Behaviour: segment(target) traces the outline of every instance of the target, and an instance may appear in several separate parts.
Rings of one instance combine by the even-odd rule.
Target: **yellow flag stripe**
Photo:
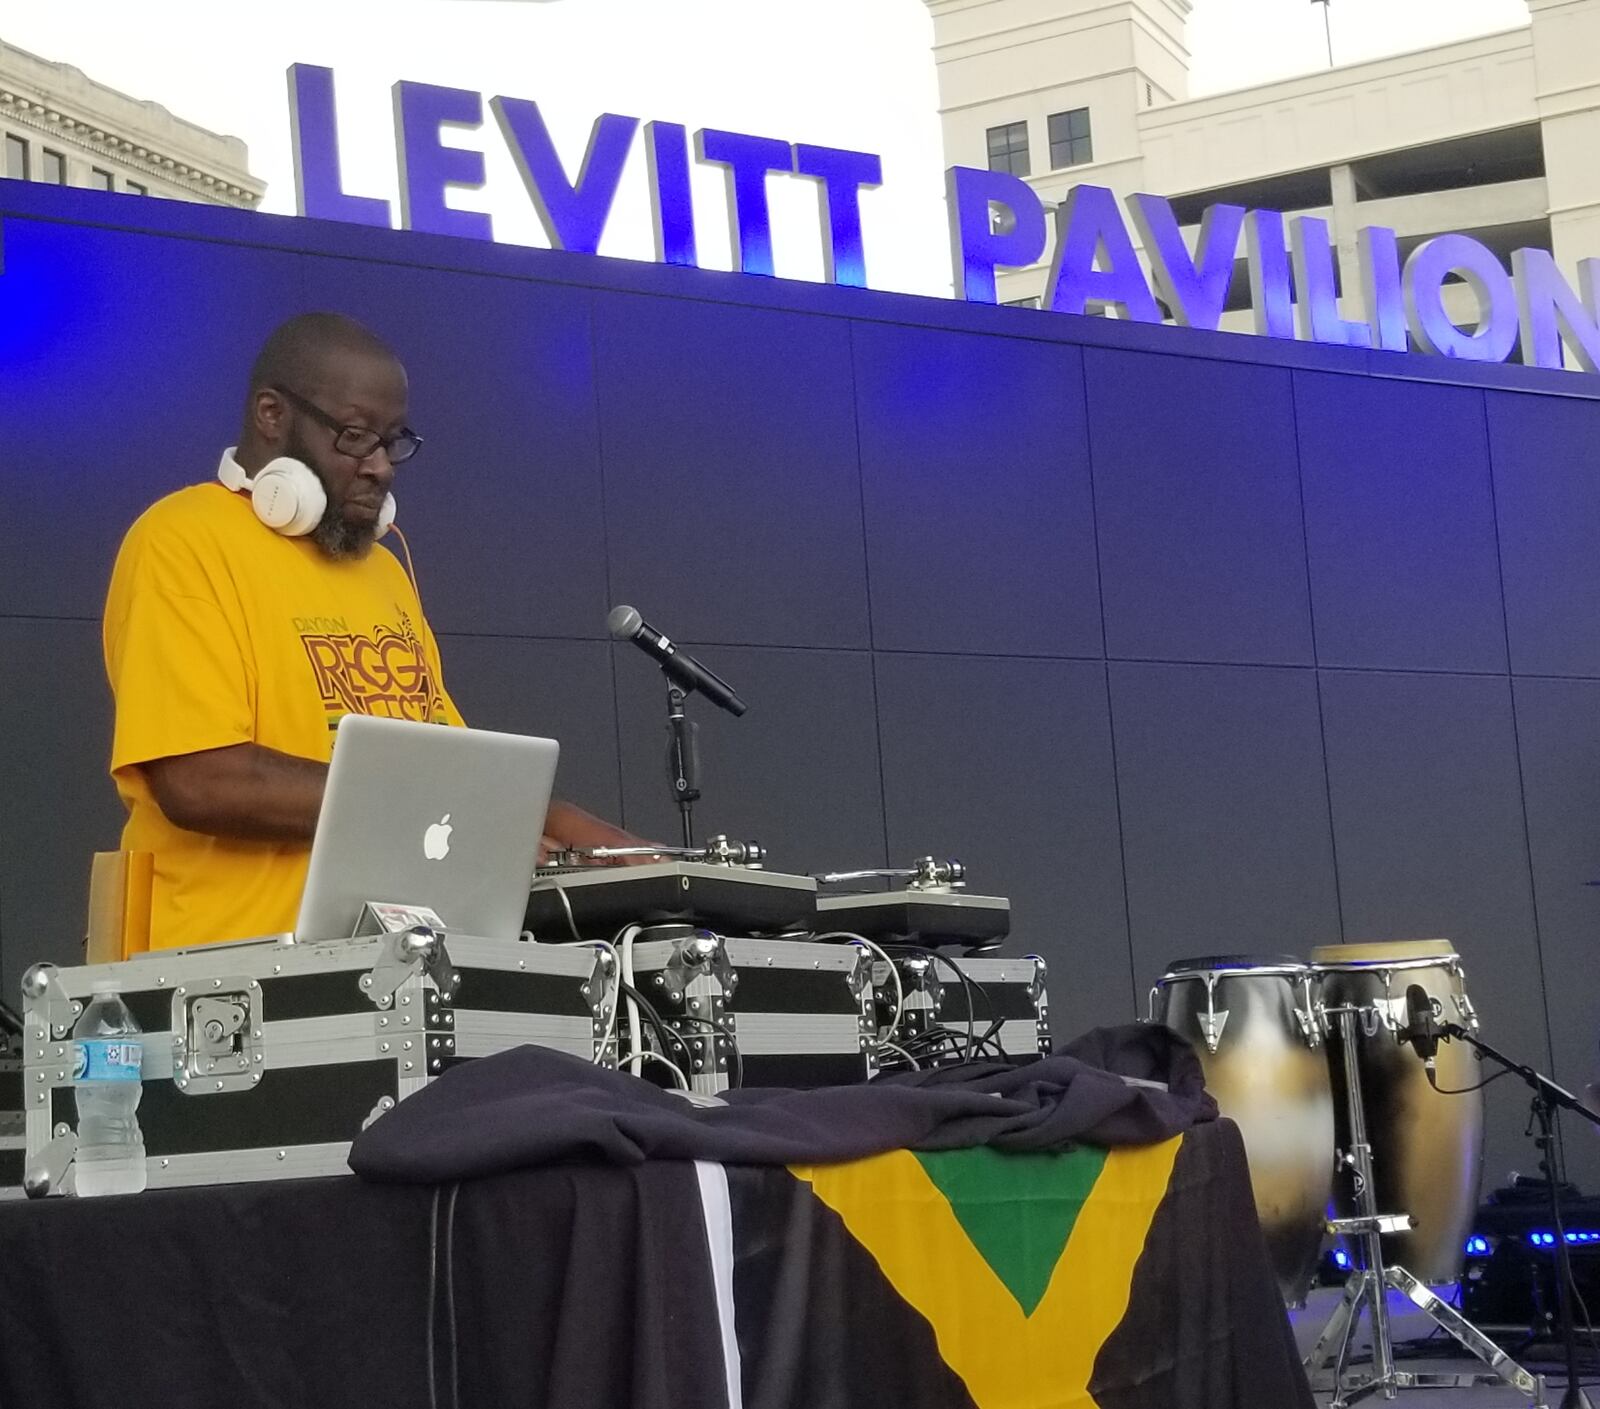
[[[1113,1151],[1085,1203],[1044,1297],[1028,1317],[968,1238],[947,1201],[915,1157],[903,1150],[844,1165],[792,1167],[874,1258],[896,1292],[931,1324],[943,1359],[964,1382],[978,1409],[1094,1409],[1087,1387],[1099,1349],[1127,1311],[1133,1271],[1155,1211],[1165,1193],[1182,1137],[1158,1145]]]

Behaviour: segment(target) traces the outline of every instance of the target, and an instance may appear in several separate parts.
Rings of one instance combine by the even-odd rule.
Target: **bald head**
[[[405,371],[394,351],[364,325],[338,313],[314,312],[296,316],[272,331],[251,368],[249,390],[237,451],[238,464],[251,476],[280,455],[303,462],[317,475],[327,493],[327,510],[312,539],[332,557],[358,556],[372,546],[375,522],[395,473],[384,444],[359,458],[344,450],[350,428],[388,438],[404,430],[409,398]]]
[[[300,394],[314,398],[327,389],[329,381],[339,379],[341,368],[353,363],[387,363],[399,368],[399,359],[389,346],[365,326],[344,315],[331,312],[311,312],[295,316],[277,327],[264,343],[251,370],[249,388],[251,394],[278,386],[290,386]]]

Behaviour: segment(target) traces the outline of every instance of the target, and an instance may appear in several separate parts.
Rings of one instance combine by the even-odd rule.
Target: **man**
[[[340,315],[314,312],[291,319],[269,337],[253,366],[239,445],[225,452],[218,482],[190,486],[155,503],[130,529],[117,559],[105,609],[103,650],[117,708],[111,772],[129,813],[122,848],[155,854],[150,943],[155,949],[287,931],[295,923],[338,719],[349,711],[462,725],[444,685],[438,649],[412,584],[393,555],[375,544],[394,508],[388,498],[396,471],[422,444],[407,425],[407,377],[396,355],[366,328]],[[634,843],[634,837],[558,800],[546,819],[547,839],[570,846]],[[300,521],[282,527],[283,501],[266,503],[268,484],[286,485]],[[270,465],[253,496],[248,485]]]

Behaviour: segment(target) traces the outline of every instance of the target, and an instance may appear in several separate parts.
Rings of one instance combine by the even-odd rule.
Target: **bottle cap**
[[[120,981],[114,978],[95,979],[92,984],[92,993],[96,995],[120,993]]]

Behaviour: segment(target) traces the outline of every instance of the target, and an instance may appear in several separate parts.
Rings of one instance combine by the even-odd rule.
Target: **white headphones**
[[[284,455],[273,459],[251,479],[235,459],[236,447],[230,447],[223,452],[218,471],[218,480],[230,490],[249,493],[255,513],[264,524],[285,536],[298,537],[311,533],[320,522],[327,508],[326,491],[315,473],[302,461]],[[379,513],[374,536],[379,539],[388,532],[396,517],[396,504],[392,494],[387,494]]]

